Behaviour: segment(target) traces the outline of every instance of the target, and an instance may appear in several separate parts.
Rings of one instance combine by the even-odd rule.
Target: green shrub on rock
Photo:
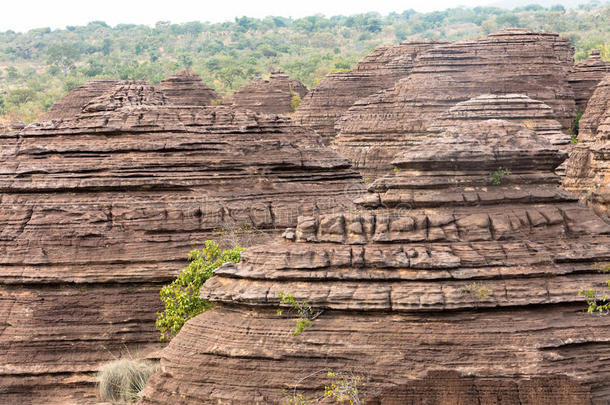
[[[216,242],[208,240],[202,250],[194,250],[190,252],[188,258],[190,262],[188,267],[180,273],[175,281],[161,289],[161,299],[165,305],[165,310],[157,315],[156,326],[161,332],[161,340],[165,340],[178,333],[185,322],[197,315],[211,308],[211,303],[206,300],[199,298],[199,293],[204,282],[213,275],[213,270],[228,262],[238,263],[241,257],[241,253],[244,249],[238,246],[230,250],[221,250]]]

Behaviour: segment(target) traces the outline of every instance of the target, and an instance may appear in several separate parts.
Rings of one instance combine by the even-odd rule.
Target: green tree
[[[207,240],[202,250],[194,250],[189,253],[188,258],[190,262],[187,268],[181,272],[175,281],[161,289],[161,299],[165,306],[165,310],[157,315],[156,326],[161,332],[161,340],[165,340],[178,333],[185,322],[206,310],[211,308],[211,303],[198,297],[203,283],[213,275],[213,270],[228,262],[238,263],[244,249],[238,246],[230,250],[221,250],[216,242]]]
[[[65,43],[50,46],[47,53],[48,57],[48,63],[57,66],[63,72],[64,76],[67,76],[68,72],[73,69],[80,56],[80,52],[74,44]]]

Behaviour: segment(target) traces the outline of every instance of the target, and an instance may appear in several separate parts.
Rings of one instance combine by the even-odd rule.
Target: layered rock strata
[[[298,123],[312,128],[329,140],[335,135],[335,122],[340,118],[342,114],[358,100],[382,90],[393,86],[395,82],[409,74],[413,66],[413,59],[421,52],[447,41],[423,40],[420,41],[404,42],[396,46],[380,46],[360,61],[354,68],[347,72],[341,71],[330,73],[315,86],[303,100],[293,116],[294,120]]]
[[[311,396],[324,392],[327,371],[361,377],[360,394],[368,404],[396,405],[401,404],[575,404],[606,403],[610,398],[608,386],[610,343],[607,334],[610,317],[588,315],[582,298],[576,294],[580,288],[604,288],[608,275],[593,270],[594,264],[610,259],[610,226],[585,207],[577,205],[577,197],[558,187],[559,177],[552,172],[567,155],[538,134],[518,124],[500,120],[461,123],[406,151],[392,162],[397,170],[373,183],[366,194],[358,199],[358,211],[300,217],[297,228],[284,232],[287,240],[247,249],[240,264],[224,264],[204,286],[201,296],[213,301],[217,306],[188,322],[162,353],[162,371],[150,378],[142,404],[241,404],[280,404],[285,390]],[[306,301],[318,315],[302,333],[293,336],[296,318],[277,314],[280,292],[293,294],[298,301]],[[511,169],[495,186],[489,175],[500,167]]]
[[[432,124],[437,116],[460,102],[485,94],[522,94],[548,105],[553,111],[552,118],[560,122],[563,129],[570,128],[575,112],[574,95],[566,79],[572,62],[573,49],[568,40],[547,32],[534,32],[517,29],[507,29],[480,39],[440,45],[419,54],[409,75],[397,83],[394,87],[358,101],[339,120],[336,127],[338,134],[332,141],[342,155],[348,157],[365,176],[373,179],[391,169],[389,165],[393,157],[405,147],[419,142],[428,136],[427,128]]]
[[[566,178],[563,183],[564,188],[576,193],[589,203],[605,217],[610,217],[610,73],[599,83],[589,101],[586,109],[579,123],[578,143],[574,147],[567,162]]]
[[[221,96],[213,89],[204,84],[200,76],[196,73],[187,69],[165,79],[158,85],[158,89],[167,96],[169,103],[176,105],[205,106],[209,106],[216,100],[220,100]]]
[[[598,49],[593,49],[588,58],[574,65],[569,74],[569,82],[574,92],[576,105],[579,112],[584,112],[588,101],[595,89],[597,85],[606,75],[610,73],[610,62],[602,59]]]
[[[271,72],[269,80],[265,80],[261,78],[257,78],[250,83],[238,89],[231,97],[228,101],[235,107],[249,109],[256,112],[267,114],[284,114],[293,112],[292,102],[295,96],[301,99],[307,94],[308,90],[300,81],[292,79],[280,70]]]
[[[93,373],[103,363],[128,352],[132,356],[144,355],[159,348],[159,334],[154,327],[155,312],[162,309],[158,291],[185,266],[188,251],[237,228],[237,237],[251,235],[259,243],[275,231],[295,224],[298,215],[349,206],[360,185],[360,176],[349,168],[349,162],[322,144],[319,136],[310,130],[295,126],[289,119],[225,107],[172,106],[164,93],[149,85],[127,81],[88,103],[75,119],[48,121],[30,125],[20,131],[0,135],[0,332],[0,403],[29,400],[35,403],[90,403],[95,399]],[[244,226],[257,229],[254,234],[243,230]]]
[[[117,84],[119,80],[103,79],[89,81],[83,85],[78,87],[70,92],[64,97],[52,105],[49,111],[43,115],[42,120],[48,120],[71,119],[81,113],[82,109],[90,100],[103,94]]]

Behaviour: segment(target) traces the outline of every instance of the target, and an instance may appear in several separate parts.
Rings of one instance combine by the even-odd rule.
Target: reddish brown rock
[[[271,72],[269,80],[265,80],[258,78],[237,90],[228,101],[235,107],[249,109],[253,111],[265,114],[284,114],[293,112],[292,103],[293,96],[297,96],[302,99],[307,93],[307,89],[299,80],[290,79],[288,75],[284,74],[281,70]]]
[[[187,69],[165,79],[159,84],[158,89],[167,96],[169,103],[176,105],[205,106],[211,105],[214,100],[219,100],[222,98],[214,90],[203,83],[201,78],[197,73]]]
[[[345,113],[337,123],[338,134],[333,141],[340,153],[350,159],[365,176],[373,179],[389,170],[391,159],[405,147],[419,142],[428,136],[427,129],[438,115],[460,102],[485,94],[501,94],[520,93],[548,105],[553,111],[553,118],[561,123],[563,130],[570,127],[576,111],[572,91],[567,82],[567,75],[572,62],[573,49],[568,40],[547,32],[534,32],[517,29],[507,29],[480,39],[436,46],[418,55],[410,75],[398,82],[393,89],[385,90],[359,101]]]
[[[589,203],[605,217],[610,217],[610,73],[599,83],[589,101],[586,109],[579,123],[578,143],[574,147],[567,162],[566,177],[563,184],[564,188],[576,193]]]
[[[101,95],[116,85],[120,81],[107,79],[91,80],[83,85],[73,90],[64,97],[52,105],[49,111],[42,118],[43,120],[62,119],[70,119],[80,114],[83,107],[86,104],[92,99]]]
[[[599,50],[593,49],[588,58],[574,65],[569,74],[569,82],[574,92],[576,105],[579,112],[584,112],[588,101],[597,85],[610,71],[610,62],[606,61],[602,59]]]
[[[412,68],[413,60],[417,54],[436,45],[446,43],[446,41],[423,40],[419,41],[404,42],[396,46],[380,46],[362,60],[351,70],[347,72],[339,71],[328,75],[310,91],[292,117],[298,123],[312,128],[329,140],[335,135],[335,122],[340,118],[342,114],[358,100],[386,88],[393,86],[396,81],[408,75]]]
[[[217,307],[189,321],[162,353],[162,371],[149,379],[142,404],[280,404],[287,389],[310,395],[323,392],[329,370],[361,376],[366,384],[359,389],[367,404],[468,404],[475,403],[537,405],[607,403],[610,398],[608,386],[610,345],[607,335],[610,317],[588,315],[577,291],[582,288],[604,288],[608,275],[593,271],[593,265],[610,257],[610,226],[585,207],[579,206],[574,196],[558,187],[560,178],[552,172],[566,156],[544,137],[518,124],[500,120],[462,123],[409,149],[394,160],[395,171],[371,184],[368,193],[358,199],[358,211],[300,217],[297,228],[284,234],[289,240],[249,248],[239,264],[224,264],[204,286],[200,295],[213,301]],[[293,337],[296,318],[277,314],[279,292],[289,293],[321,312],[311,327]],[[492,184],[490,172],[501,166],[512,171],[497,185]]]
[[[128,351],[133,355],[145,355],[159,347],[159,334],[154,327],[155,312],[160,310],[159,290],[184,267],[188,251],[217,236],[216,231],[222,227],[247,225],[260,229],[249,243],[262,242],[267,235],[295,224],[298,215],[349,206],[361,180],[357,173],[349,169],[348,161],[321,144],[320,136],[279,116],[262,116],[249,111],[225,107],[170,106],[164,93],[147,84],[127,82],[90,101],[75,119],[46,121],[0,136],[0,329],[0,402],[67,403],[76,402],[91,403],[94,397],[93,372],[102,364]]]

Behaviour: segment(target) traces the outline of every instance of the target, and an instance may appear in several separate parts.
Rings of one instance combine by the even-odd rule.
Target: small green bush
[[[480,283],[474,282],[465,286],[461,289],[462,294],[467,294],[480,300],[490,295],[491,291],[482,284]]]
[[[509,169],[505,169],[501,167],[498,167],[498,169],[490,173],[490,177],[492,182],[492,184],[496,186],[501,184],[503,177],[504,177],[511,174],[510,170]]]
[[[303,332],[305,329],[313,327],[313,321],[319,316],[321,312],[315,313],[312,307],[306,301],[300,302],[296,301],[293,295],[280,292],[278,295],[281,303],[289,305],[291,310],[297,313],[298,317],[295,329],[292,334],[295,336]],[[279,308],[276,313],[281,316],[284,312]]]
[[[579,130],[579,122],[582,117],[583,113],[581,112],[576,116],[571,129],[571,143],[576,144],[578,141],[577,136],[578,138]]]
[[[188,267],[182,271],[175,281],[161,289],[161,299],[165,305],[165,310],[157,315],[156,326],[161,332],[161,340],[164,340],[178,333],[185,322],[206,310],[211,308],[211,303],[198,297],[203,283],[213,275],[213,270],[228,262],[238,263],[244,249],[238,246],[230,250],[221,250],[216,242],[208,240],[202,250],[194,250],[190,252],[188,258],[190,262]]]
[[[102,402],[121,403],[125,403],[136,402],[139,398],[139,393],[144,387],[149,377],[158,371],[159,365],[151,362],[124,358],[110,362],[101,367],[98,373],[97,377],[99,393],[99,397]]]
[[[299,106],[302,100],[298,93],[294,92],[291,88],[290,92],[291,96],[291,107],[292,111],[296,111],[296,110]]]

